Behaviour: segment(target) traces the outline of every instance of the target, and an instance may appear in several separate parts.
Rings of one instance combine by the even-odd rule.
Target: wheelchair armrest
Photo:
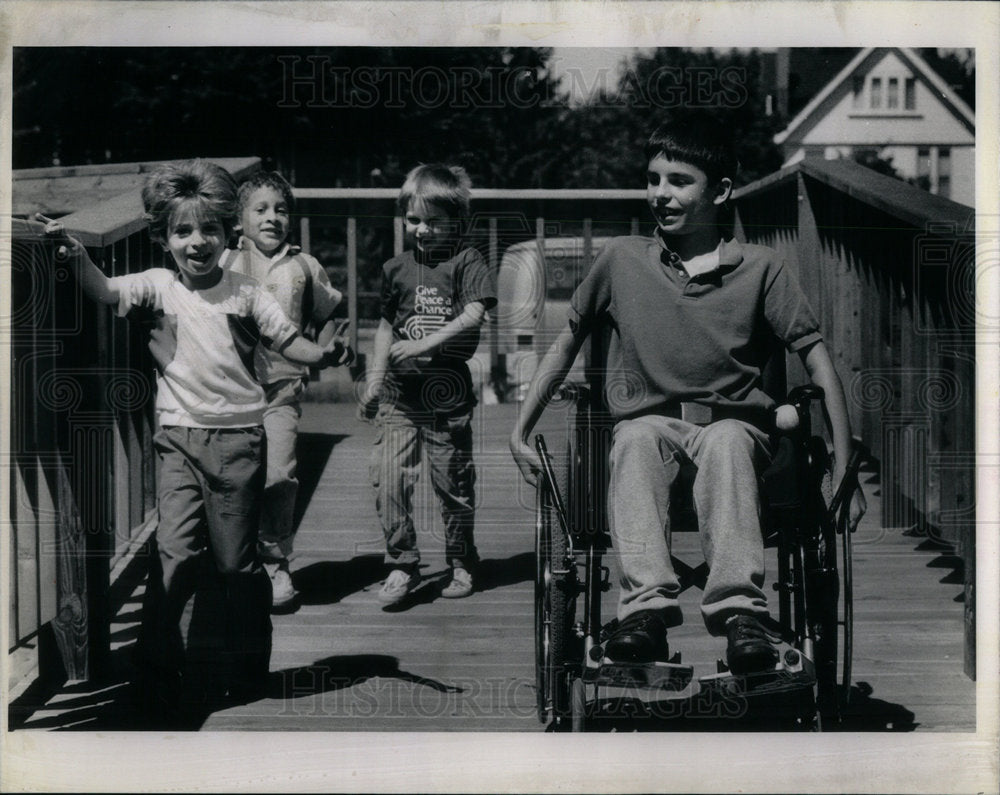
[[[788,433],[799,432],[806,436],[810,435],[810,425],[809,418],[811,401],[824,399],[824,391],[821,387],[811,384],[794,387],[788,394],[784,403],[774,408],[773,413],[774,428],[780,433]]]
[[[587,381],[570,380],[566,380],[557,388],[556,395],[559,400],[571,401],[575,403],[582,401],[589,401],[592,391],[591,385]]]
[[[823,399],[825,395],[824,390],[820,387],[813,384],[807,384],[793,388],[787,395],[786,402],[795,406],[804,405],[808,405],[809,401],[816,399]]]

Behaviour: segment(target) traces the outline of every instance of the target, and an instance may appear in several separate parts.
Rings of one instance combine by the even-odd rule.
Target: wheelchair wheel
[[[552,497],[547,488],[540,486],[537,491],[536,530],[535,609],[535,648],[537,705],[539,720],[546,724],[550,718],[560,725],[571,715],[570,692],[570,668],[566,664],[571,657],[573,613],[574,609],[575,566],[567,557],[567,540],[558,519]],[[568,465],[555,466],[557,487],[563,495],[568,494]]]
[[[817,502],[813,514],[819,526],[819,545],[815,551],[816,559],[806,566],[807,586],[809,590],[809,620],[815,642],[814,650],[817,681],[816,707],[820,728],[827,728],[840,721],[842,708],[849,690],[853,638],[852,579],[849,536],[837,533],[836,523],[827,516],[823,484],[816,482],[814,492]],[[824,442],[815,436],[810,446],[811,471],[820,475],[830,472],[830,458]],[[838,571],[838,538],[843,552],[843,568]]]

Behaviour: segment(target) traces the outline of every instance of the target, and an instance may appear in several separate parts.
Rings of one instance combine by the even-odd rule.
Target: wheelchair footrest
[[[815,671],[812,662],[799,651],[789,646],[783,646],[780,650],[779,661],[771,670],[739,675],[724,671],[714,675],[701,677],[698,681],[700,689],[704,691],[714,690],[726,695],[739,695],[743,697],[765,696],[783,693],[789,693],[813,687],[816,681]]]
[[[676,663],[657,662],[647,663],[635,663],[619,662],[604,658],[598,666],[587,668],[584,673],[584,681],[603,686],[658,689],[677,691],[685,690],[691,682],[693,675],[693,667]]]

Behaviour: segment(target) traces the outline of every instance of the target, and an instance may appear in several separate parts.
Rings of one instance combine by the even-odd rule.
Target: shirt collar
[[[743,247],[741,243],[734,238],[730,239],[724,239],[720,247],[720,267],[732,268],[737,266],[743,261]]]
[[[719,267],[710,272],[726,270],[730,270],[738,266],[743,260],[743,247],[741,243],[734,238],[727,239],[723,238],[719,246]],[[657,232],[654,236],[662,252],[669,254],[674,253],[667,245],[662,235]]]

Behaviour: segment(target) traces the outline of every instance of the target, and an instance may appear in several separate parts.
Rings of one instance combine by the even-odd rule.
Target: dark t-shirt
[[[381,315],[393,328],[393,340],[418,340],[439,329],[455,318],[472,302],[481,301],[490,309],[496,304],[495,276],[477,249],[465,248],[449,260],[420,262],[410,250],[386,262],[382,270]],[[475,352],[480,340],[480,329],[476,327],[462,332],[441,348],[433,357],[412,359],[398,366],[390,367],[384,384],[396,406],[414,411],[441,413],[453,413],[470,409],[476,403],[467,362]]]
[[[615,238],[606,244],[571,300],[570,320],[590,332],[610,325],[606,370],[606,398],[613,416],[618,419],[652,413],[687,402],[722,408],[767,409],[775,403],[762,389],[761,372],[775,336],[792,352],[821,339],[815,317],[793,273],[771,248],[725,240],[720,248],[718,269],[692,277],[670,262],[658,237],[624,237]]]

